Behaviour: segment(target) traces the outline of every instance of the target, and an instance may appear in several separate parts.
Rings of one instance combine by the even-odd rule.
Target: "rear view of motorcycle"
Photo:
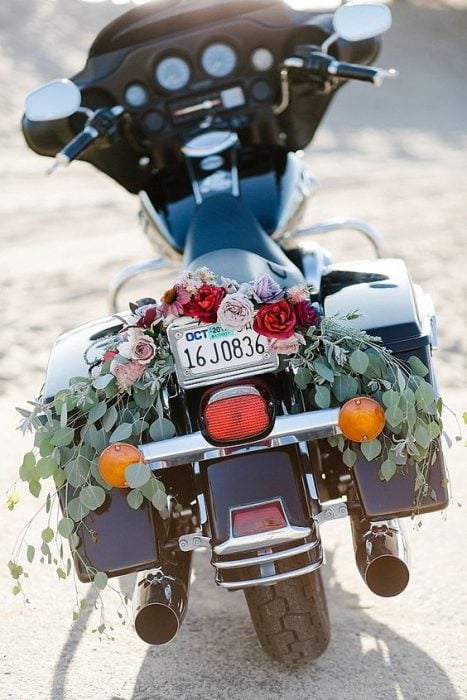
[[[411,281],[403,260],[382,257],[382,237],[370,224],[357,219],[335,218],[300,229],[301,218],[315,184],[300,150],[309,145],[337,89],[354,80],[378,85],[397,72],[374,67],[382,33],[390,28],[391,14],[386,5],[348,3],[329,13],[294,9],[283,0],[155,0],[128,11],[105,27],[93,42],[84,69],[72,78],[50,82],[27,96],[23,130],[30,149],[54,158],[50,172],[84,159],[140,199],[142,228],[155,249],[154,259],[125,269],[110,283],[112,315],[64,333],[52,349],[42,394],[23,415],[22,429],[34,432],[34,448],[26,454],[19,475],[37,498],[46,479],[53,485],[45,501],[48,512],[56,501],[62,514],[41,533],[41,555],[66,579],[74,568],[80,580],[103,590],[111,578],[137,573],[133,602],[135,631],[147,644],[162,645],[175,638],[187,612],[193,551],[207,547],[216,584],[228,591],[243,591],[260,644],[271,657],[291,666],[321,656],[330,641],[330,625],[321,573],[327,521],[349,519],[358,571],[371,591],[383,598],[400,594],[410,581],[407,544],[399,520],[447,508],[447,481],[440,443],[442,407],[430,354],[436,346],[436,320],[429,296]],[[352,229],[364,235],[374,248],[375,259],[336,263],[318,241],[328,232]],[[144,272],[174,269],[173,284],[157,299],[150,287],[123,312],[119,300],[126,283]],[[9,567],[21,591],[24,571],[16,553]],[[36,549],[29,544],[26,555],[31,562]]]

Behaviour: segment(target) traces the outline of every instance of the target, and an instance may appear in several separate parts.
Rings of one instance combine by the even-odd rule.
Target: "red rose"
[[[309,301],[303,301],[293,306],[296,316],[298,325],[305,327],[313,326],[317,326],[320,320],[320,316],[318,312]]]
[[[253,327],[256,332],[267,337],[274,338],[290,338],[294,333],[297,320],[293,309],[287,301],[283,300],[278,302],[266,304],[260,308],[254,321]]]
[[[189,302],[183,305],[184,314],[188,316],[195,317],[204,322],[215,322],[217,318],[217,311],[222,300],[226,294],[225,289],[221,287],[203,284],[192,297]]]

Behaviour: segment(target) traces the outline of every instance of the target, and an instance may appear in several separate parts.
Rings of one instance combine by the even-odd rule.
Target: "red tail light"
[[[280,501],[272,501],[272,502],[260,504],[239,509],[234,509],[231,514],[232,520],[232,531],[233,537],[237,537],[256,534],[282,528],[286,526],[287,522],[283,508]]]
[[[225,444],[258,438],[268,433],[272,426],[274,419],[273,406],[272,401],[264,385],[250,385],[241,384],[208,391],[204,396],[201,405],[201,420],[203,431],[207,439],[215,443]]]

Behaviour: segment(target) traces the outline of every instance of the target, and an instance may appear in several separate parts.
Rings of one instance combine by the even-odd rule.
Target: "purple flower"
[[[284,295],[283,289],[267,274],[264,274],[253,281],[252,285],[254,294],[259,302],[268,303],[279,301]]]

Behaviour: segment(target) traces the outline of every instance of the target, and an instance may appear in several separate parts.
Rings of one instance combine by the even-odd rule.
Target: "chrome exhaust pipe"
[[[352,512],[351,517],[351,522],[355,556],[358,569],[364,581],[371,591],[377,595],[384,597],[390,597],[397,596],[405,590],[409,580],[409,560],[407,543],[397,520],[392,520],[377,522],[368,521],[361,512]]]
[[[175,637],[184,619],[187,609],[191,567],[191,554],[183,553],[178,559],[179,566],[165,565],[139,574],[136,583],[134,597],[134,624],[136,632],[143,641],[151,645],[165,645]]]

